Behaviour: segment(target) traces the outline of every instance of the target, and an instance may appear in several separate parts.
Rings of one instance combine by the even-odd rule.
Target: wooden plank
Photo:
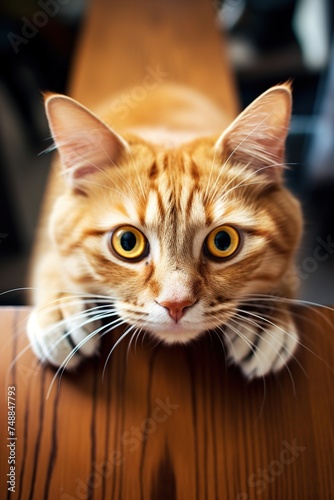
[[[104,0],[94,0],[90,5],[74,66],[70,88],[70,95],[89,106],[94,107],[112,94],[143,83],[148,68],[154,69],[159,68],[167,74],[166,81],[184,84],[202,92],[209,97],[223,109],[227,117],[232,120],[238,112],[238,101],[231,69],[227,56],[222,34],[218,32],[217,21],[215,17],[214,3],[208,0],[175,0],[169,1],[143,0],[139,2],[132,0],[124,0],[120,2]]]
[[[105,499],[209,499],[283,499],[332,498],[334,494],[334,469],[333,462],[334,436],[333,428],[334,402],[330,396],[334,382],[334,337],[330,334],[334,320],[334,311],[298,308],[295,315],[304,340],[296,358],[282,374],[249,383],[242,378],[237,369],[226,367],[223,349],[218,339],[205,337],[190,347],[154,347],[148,342],[140,343],[128,353],[126,340],[117,347],[108,363],[104,379],[102,373],[107,354],[112,344],[111,339],[105,344],[102,357],[85,364],[74,374],[66,374],[50,388],[55,370],[39,365],[29,350],[19,357],[27,345],[24,322],[30,310],[9,308],[0,310],[2,356],[0,370],[0,379],[3,400],[0,427],[0,476],[2,498],[6,498],[6,475],[8,470],[7,387],[14,386],[16,394],[16,498]]]

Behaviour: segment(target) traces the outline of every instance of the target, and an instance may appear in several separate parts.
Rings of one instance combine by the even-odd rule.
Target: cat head
[[[278,287],[283,275],[289,270],[300,237],[301,223],[299,204],[283,186],[284,150],[291,112],[291,93],[288,84],[269,89],[244,110],[219,137],[199,139],[172,149],[165,149],[128,134],[120,135],[76,101],[62,95],[49,95],[46,100],[46,110],[53,137],[60,156],[61,169],[65,182],[64,192],[57,200],[51,218],[51,237],[61,257],[70,288],[110,297],[120,317],[135,328],[149,331],[165,343],[185,342],[195,338],[198,334],[224,324],[247,299],[250,294],[267,293]]]

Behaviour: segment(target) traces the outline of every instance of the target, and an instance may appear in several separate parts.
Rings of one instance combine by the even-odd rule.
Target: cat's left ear
[[[285,143],[290,122],[292,102],[290,83],[271,88],[260,96],[243,111],[221,135],[215,146],[220,153],[224,162],[239,163],[249,166],[253,171],[265,175],[272,181],[281,180],[285,154]]]
[[[104,123],[95,115],[86,108],[74,100],[64,95],[52,94],[46,97],[45,106],[50,129],[57,148],[59,152],[61,161],[67,178],[73,187],[83,187],[86,177],[102,170],[106,167],[117,164],[121,157],[129,148],[127,142]]]

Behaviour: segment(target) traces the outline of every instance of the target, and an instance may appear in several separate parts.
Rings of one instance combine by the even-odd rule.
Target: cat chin
[[[192,341],[198,337],[204,331],[199,329],[193,330],[182,328],[174,328],[163,330],[150,331],[154,337],[158,339],[167,345],[184,344],[188,343]]]

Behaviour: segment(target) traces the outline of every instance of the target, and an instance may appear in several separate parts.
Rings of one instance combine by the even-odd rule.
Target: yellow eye
[[[111,244],[113,249],[117,255],[125,259],[134,260],[139,260],[143,258],[147,255],[149,247],[148,242],[145,236],[137,229],[131,226],[123,226],[116,229],[113,233],[111,239]]]
[[[204,249],[209,256],[218,259],[223,259],[232,256],[236,252],[239,247],[240,243],[240,237],[239,233],[236,229],[232,227],[227,225],[223,225],[218,227],[212,231],[207,237],[204,245]]]

